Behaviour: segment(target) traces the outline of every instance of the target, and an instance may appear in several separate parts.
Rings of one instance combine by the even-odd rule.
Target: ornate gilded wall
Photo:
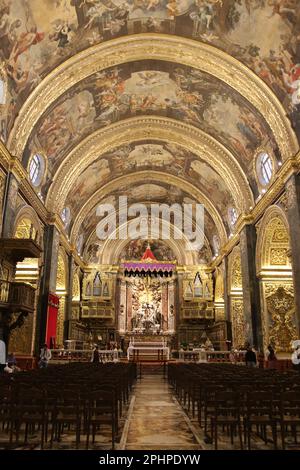
[[[243,295],[242,282],[241,259],[240,249],[239,246],[234,249],[229,258],[229,284],[230,306],[230,312],[232,327],[233,346],[237,348],[244,346],[247,337],[245,317],[244,318]]]
[[[277,352],[289,352],[291,349],[291,341],[297,339],[294,298],[294,291],[292,282],[287,280],[288,281],[268,281],[262,282],[263,302],[263,322],[264,348],[266,349],[269,343],[273,343]]]
[[[261,312],[262,322],[264,351],[271,342],[278,353],[289,353],[291,350],[291,341],[297,338],[294,296],[294,291],[292,279],[292,269],[289,257],[289,231],[284,211],[278,206],[270,206],[265,213],[263,218],[258,225],[258,239],[256,256],[257,258],[257,273],[260,279]]]

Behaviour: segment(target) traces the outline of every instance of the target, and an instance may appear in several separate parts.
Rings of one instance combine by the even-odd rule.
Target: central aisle
[[[127,427],[124,437],[123,444],[123,448],[127,450],[168,450],[172,449],[177,450],[196,450],[201,448],[195,437],[189,420],[173,396],[167,381],[162,375],[156,375],[144,375],[142,379],[138,379],[129,413]]]

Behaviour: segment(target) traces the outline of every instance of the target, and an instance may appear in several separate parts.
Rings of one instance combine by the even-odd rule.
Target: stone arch
[[[152,116],[130,118],[117,123],[112,124],[104,129],[100,129],[84,139],[69,153],[59,166],[47,196],[46,203],[48,209],[60,213],[63,208],[67,195],[77,179],[84,169],[83,164],[87,167],[98,157],[115,148],[117,140],[118,145],[126,145],[133,141],[142,141],[150,137],[154,139],[178,145],[204,160],[223,176],[231,190],[237,208],[241,211],[247,211],[253,204],[253,196],[246,175],[233,155],[222,145],[211,136],[200,130],[186,123],[177,121],[171,118]],[[84,163],[81,159],[84,154]]]
[[[240,62],[222,51],[210,45],[184,38],[162,34],[150,33],[123,37],[93,46],[77,54],[54,69],[35,89],[26,101],[18,115],[8,140],[8,148],[11,153],[21,158],[31,131],[39,118],[44,112],[60,95],[85,78],[112,66],[147,58],[162,61],[174,62],[201,70],[219,78],[233,88],[257,108],[260,113],[264,116],[274,135],[283,158],[286,159],[296,154],[299,147],[290,122],[283,107],[277,98],[267,85],[248,68]]]
[[[256,265],[259,282],[262,312],[261,313],[264,351],[271,342],[278,354],[285,354],[290,353],[291,347],[291,341],[297,338],[294,296],[294,290],[292,276],[292,268],[289,256],[290,247],[289,234],[289,226],[285,213],[280,207],[273,205],[267,209],[259,225],[256,255]]]
[[[283,270],[291,270],[291,266],[289,258],[289,225],[285,213],[279,206],[273,205],[268,208],[265,212],[258,229],[256,256],[256,266],[258,275],[264,269],[272,268]]]
[[[15,217],[14,228],[13,233],[16,238],[26,238],[35,240],[38,244],[42,245],[43,242],[42,237],[42,231],[40,221],[34,209],[31,206],[27,205],[20,208]]]
[[[117,190],[125,180],[127,185],[128,186],[147,179],[151,180],[152,179],[156,181],[156,183],[163,182],[167,182],[189,193],[197,202],[202,203],[213,216],[220,239],[223,244],[225,244],[227,237],[225,227],[221,215],[211,202],[199,189],[195,188],[192,184],[187,182],[181,178],[173,175],[167,175],[161,171],[140,171],[116,178],[110,182],[106,184],[92,195],[86,203],[82,207],[78,213],[72,227],[70,238],[74,245],[83,222],[87,214],[89,214],[104,197]]]

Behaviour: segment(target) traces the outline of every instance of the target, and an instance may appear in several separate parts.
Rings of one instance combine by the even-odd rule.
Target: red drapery
[[[57,295],[53,294],[49,294],[48,297],[47,319],[46,338],[46,342],[48,347],[53,349],[56,345],[56,332],[57,320],[59,305],[59,298]]]

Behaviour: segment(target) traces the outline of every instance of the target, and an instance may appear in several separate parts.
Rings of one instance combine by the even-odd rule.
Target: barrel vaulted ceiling
[[[294,0],[0,0],[0,77],[2,85],[0,96],[0,127],[1,139],[11,153],[21,160],[26,168],[31,155],[39,152],[47,158],[46,174],[39,192],[48,210],[60,213],[64,207],[70,207],[71,219],[66,229],[73,243],[80,243],[86,256],[95,251],[96,206],[107,198],[113,200],[127,191],[130,202],[182,202],[189,199],[204,203],[206,244],[199,258],[207,262],[214,251],[212,247],[214,235],[224,244],[232,229],[228,221],[228,212],[233,206],[239,215],[246,214],[254,205],[260,190],[255,173],[255,156],[262,149],[272,155],[275,172],[284,160],[296,154],[300,137],[300,1]],[[130,248],[121,246],[120,256]]]

